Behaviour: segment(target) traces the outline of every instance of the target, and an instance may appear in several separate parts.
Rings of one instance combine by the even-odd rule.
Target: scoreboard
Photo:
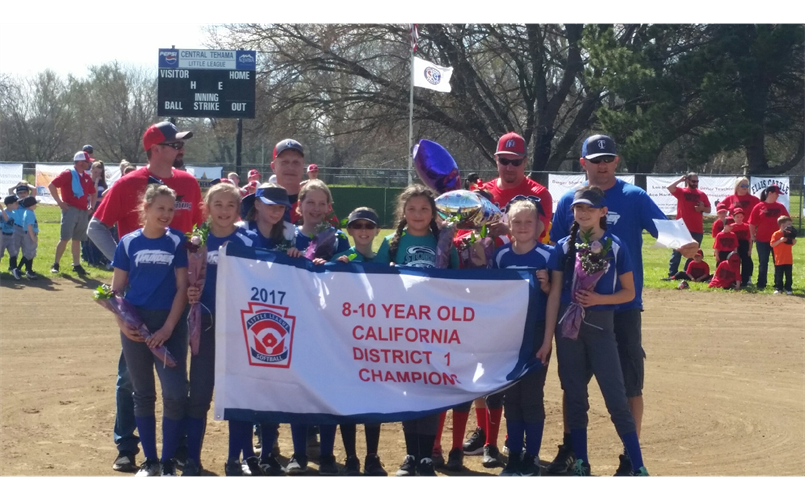
[[[256,52],[241,50],[214,50],[174,49],[159,49],[158,84],[157,95],[158,103],[157,116],[222,118],[255,118],[255,96]]]

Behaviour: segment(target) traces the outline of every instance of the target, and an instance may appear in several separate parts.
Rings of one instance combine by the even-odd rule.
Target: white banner
[[[441,92],[451,92],[451,87],[449,83],[453,71],[453,67],[442,67],[418,57],[414,57],[413,80],[413,85]]]
[[[9,195],[8,190],[18,184],[17,183],[23,179],[23,164],[0,164],[0,193],[2,193],[2,197]]]
[[[553,203],[553,211],[555,212],[557,206],[560,198],[567,192],[586,181],[586,174],[583,173],[579,174],[549,174],[548,189],[551,195]],[[634,175],[619,175],[615,177],[623,180],[628,183],[633,184],[635,179]]]
[[[107,185],[108,188],[111,188],[114,183],[119,179],[120,179],[122,175],[119,168],[113,165],[111,166],[105,166],[104,172]]]
[[[39,203],[52,205],[56,205],[55,201],[52,197],[48,188],[48,186],[56,176],[66,169],[73,167],[73,164],[51,165],[36,164],[35,176],[36,178],[36,196]]]
[[[537,291],[533,273],[526,270],[453,270],[394,267],[377,264],[330,264],[319,267],[304,259],[292,259],[284,254],[228,245],[219,253],[216,304],[215,418],[307,423],[385,422],[407,420],[446,409],[505,388],[539,361],[531,355],[534,329],[533,303]]]
[[[679,176],[647,176],[646,181],[647,187],[646,191],[652,199],[663,212],[665,215],[675,216],[677,212],[677,200],[668,190],[666,187],[681,177]],[[705,176],[699,175],[699,184],[698,188],[707,195],[711,205],[711,211],[709,215],[715,216],[717,202],[722,200],[728,196],[734,194],[735,182],[738,177]],[[680,187],[684,187],[684,183],[680,183]]]
[[[776,185],[780,188],[780,193],[776,202],[783,204],[790,212],[789,198],[790,192],[790,178],[786,176],[784,177],[758,177],[752,176],[750,179],[750,193],[760,198],[760,195],[762,190],[771,185]]]

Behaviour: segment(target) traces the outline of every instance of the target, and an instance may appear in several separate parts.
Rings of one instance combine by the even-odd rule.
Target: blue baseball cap
[[[258,188],[255,192],[255,199],[258,199],[268,205],[283,205],[291,209],[291,204],[286,190],[281,187],[267,187],[265,188]]]
[[[599,194],[596,190],[586,187],[582,187],[575,192],[573,202],[571,203],[571,207],[580,204],[584,204],[594,208],[603,208],[607,206],[604,197]]]
[[[599,134],[588,137],[584,142],[582,148],[581,156],[586,159],[591,159],[603,156],[617,156],[616,147],[614,140],[608,136]]]

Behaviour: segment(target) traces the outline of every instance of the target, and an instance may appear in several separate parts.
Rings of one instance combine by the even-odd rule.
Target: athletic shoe
[[[225,464],[225,476],[243,476],[243,470],[240,461],[236,460],[229,461],[229,459]]]
[[[286,468],[285,469],[285,473],[289,475],[301,475],[305,474],[308,470],[308,461],[307,457],[298,457],[295,453],[291,458]]]
[[[73,265],[72,268],[73,272],[74,272],[79,275],[83,275],[82,276],[87,274],[85,269],[79,264],[80,265]]]
[[[173,460],[174,460],[178,469],[183,469],[188,459],[188,450],[186,445],[182,444],[177,447]]]
[[[387,471],[383,468],[380,460],[377,454],[366,455],[364,466],[364,476],[386,476],[388,475]]]
[[[790,296],[793,295],[793,291],[791,290],[785,290],[785,294]]]
[[[553,475],[564,475],[571,471],[576,459],[571,445],[562,444],[558,446],[558,452],[555,458],[548,466],[546,470],[547,473]]]
[[[468,440],[463,443],[463,451],[465,455],[479,455],[483,453],[483,450],[486,439],[485,433],[483,429],[478,426]]]
[[[21,273],[19,269],[17,268],[13,268],[15,269],[12,269],[11,273],[15,280],[21,280]]]
[[[416,471],[419,476],[435,476],[437,475],[434,468],[433,460],[429,458],[423,458],[417,466]]]
[[[339,475],[339,473],[334,455],[324,455],[320,457],[319,471],[319,475],[328,476],[335,476]]]
[[[580,459],[577,459],[573,467],[573,476],[591,476],[591,468],[589,464]]]
[[[622,453],[619,457],[619,465],[614,475],[615,476],[628,476],[632,475],[633,470],[631,461],[628,455]]]
[[[460,471],[464,469],[463,462],[464,453],[461,449],[455,448],[450,451],[448,456],[448,460],[446,464],[446,469],[452,471]]]
[[[673,281],[674,279],[674,277],[672,276],[666,276],[668,277],[661,278],[661,281]]]
[[[38,274],[32,271],[27,271],[25,275],[26,278],[30,280],[35,280],[39,278]]]
[[[283,468],[277,460],[273,454],[269,454],[266,458],[261,457],[259,460],[259,466],[261,467],[264,476],[281,476],[285,475]]]
[[[243,475],[246,476],[263,476],[263,471],[259,463],[259,458],[256,456],[252,456],[247,458],[243,463],[242,461]]]
[[[502,470],[499,475],[502,476],[520,476],[522,467],[522,460],[519,454],[509,456],[507,465]]]
[[[129,473],[133,472],[137,472],[138,468],[137,468],[135,459],[135,455],[123,453],[121,451],[118,455],[112,466],[113,470],[121,472],[125,472]]]
[[[55,274],[60,272],[60,268],[58,263],[54,263],[51,268],[51,273]]]
[[[500,459],[500,453],[497,447],[492,445],[485,445],[483,449],[483,453],[482,464],[485,468],[502,467],[504,465]]]
[[[142,477],[161,476],[161,470],[160,461],[153,459],[147,459],[141,464],[139,469],[135,476],[136,477]]]
[[[782,293],[781,290],[774,290],[773,294],[776,295],[778,295]]]
[[[638,471],[634,471],[629,475],[632,476],[649,476],[649,474],[646,469],[643,465]]]
[[[201,469],[200,465],[195,462],[195,460],[188,458],[185,462],[185,464],[183,468],[182,477],[189,476],[201,476]]]
[[[539,461],[539,457],[536,457],[528,453],[524,453],[521,459],[520,472],[520,476],[541,476],[542,472],[541,467]],[[509,461],[513,460],[510,456]]]
[[[345,475],[350,476],[360,476],[360,461],[357,456],[353,455],[348,457],[347,458],[345,464]]]
[[[166,477],[176,477],[177,475],[175,462],[172,460],[169,460],[160,462],[161,476]]]
[[[404,461],[398,470],[395,475],[399,477],[415,476],[417,466],[415,457],[412,455],[406,455]]]
[[[439,447],[433,450],[432,453],[431,459],[435,468],[445,468],[445,461],[443,456],[443,452],[440,445]]]

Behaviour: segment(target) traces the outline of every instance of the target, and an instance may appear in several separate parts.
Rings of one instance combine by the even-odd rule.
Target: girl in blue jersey
[[[237,224],[256,233],[258,237],[258,247],[273,250],[277,248],[286,249],[293,246],[296,229],[294,225],[284,219],[285,212],[292,207],[287,192],[282,186],[271,183],[263,183],[256,189],[254,202],[243,220]]]
[[[169,227],[173,218],[176,198],[175,192],[166,186],[153,184],[146,190],[142,207],[143,227],[124,236],[117,246],[113,261],[114,270],[112,288],[118,292],[130,286],[124,297],[135,306],[138,313],[152,335],[147,341],[143,341],[136,331],[131,331],[119,320],[122,347],[134,391],[134,414],[145,458],[136,476],[176,476],[173,458],[178,444],[187,401],[187,379],[186,362],[188,341],[185,308],[187,301],[187,251],[183,244],[186,239],[182,233]],[[159,377],[162,391],[163,411],[162,427],[163,441],[161,462],[157,455],[156,440],[154,366]],[[149,348],[165,345],[176,360],[176,367],[170,368],[155,359]]]
[[[187,435],[188,457],[182,476],[199,476],[201,469],[200,457],[207,415],[213,395],[215,372],[215,309],[218,255],[223,244],[257,247],[258,234],[236,225],[240,208],[240,194],[236,187],[228,183],[215,184],[207,193],[204,202],[204,208],[209,217],[209,231],[206,244],[207,252],[207,263],[205,283],[201,291],[196,287],[188,287],[187,296],[190,303],[202,302],[203,310],[201,317],[201,330],[198,354],[191,357],[189,379],[190,385],[185,428]],[[252,447],[250,422],[229,421],[229,458],[224,469],[227,475],[240,475],[242,471],[239,460],[241,451],[253,475],[263,475]]]
[[[410,185],[399,195],[396,211],[396,231],[384,239],[375,258],[375,262],[424,268],[435,268],[437,241],[439,230],[436,220],[435,196],[431,190],[421,185]],[[435,476],[432,452],[439,424],[440,413],[435,414],[403,422],[403,427],[406,445],[406,456],[396,476]],[[449,268],[458,269],[458,255],[454,247],[450,249]]]
[[[536,306],[536,324],[532,340],[532,355],[538,358],[541,365],[505,391],[503,405],[507,426],[509,457],[508,463],[500,476],[540,476],[539,455],[545,419],[544,400],[544,386],[553,342],[553,329],[545,329],[545,319],[547,298],[551,290],[547,268],[553,248],[539,242],[538,238],[545,226],[545,216],[538,197],[513,201],[507,208],[508,220],[512,242],[503,246],[496,251],[493,262],[493,268],[534,268],[540,285]],[[522,452],[525,437],[525,453]]]
[[[575,220],[570,229],[570,235],[559,240],[548,263],[552,272],[546,319],[546,335],[553,335],[558,319],[573,300],[585,309],[577,339],[570,339],[560,335],[556,339],[559,376],[564,390],[567,418],[573,450],[577,459],[572,473],[582,476],[592,475],[587,453],[588,395],[587,389],[590,371],[595,375],[612,420],[631,460],[634,475],[649,475],[644,467],[634,419],[629,409],[614,331],[614,316],[616,305],[632,301],[635,295],[635,286],[629,254],[619,239],[608,231],[606,220],[607,209],[603,191],[597,187],[583,186],[576,190],[571,206]],[[598,241],[606,248],[607,241],[612,241],[607,253],[610,268],[598,281],[592,291],[580,290],[571,298],[577,243],[583,234],[588,234],[590,243]]]

